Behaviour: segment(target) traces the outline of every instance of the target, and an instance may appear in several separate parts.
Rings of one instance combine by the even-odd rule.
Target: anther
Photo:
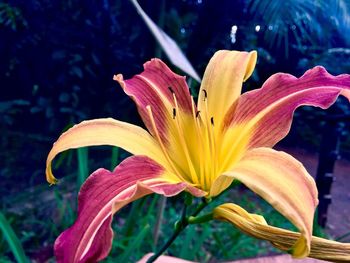
[[[172,87],[169,86],[168,88],[172,94],[175,94],[174,89],[173,91]]]
[[[211,119],[210,118],[212,126],[214,126],[214,118],[212,116]]]
[[[205,101],[207,98],[207,91],[204,89],[203,88],[204,97],[203,101]]]
[[[200,113],[200,111],[197,111],[196,114],[196,118],[198,118]]]
[[[175,119],[176,115],[176,110],[177,109],[173,108],[173,119]]]

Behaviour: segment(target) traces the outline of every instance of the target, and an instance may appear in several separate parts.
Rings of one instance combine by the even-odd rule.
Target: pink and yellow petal
[[[124,80],[121,74],[115,76],[114,79],[119,82],[125,93],[131,97],[135,102],[138,108],[139,113],[148,129],[154,136],[158,129],[161,140],[165,143],[168,143],[169,136],[176,128],[173,120],[175,115],[180,115],[180,112],[174,112],[177,111],[181,111],[181,114],[190,115],[192,114],[192,99],[189,92],[189,89],[186,83],[185,78],[174,73],[159,59],[152,59],[152,60],[144,64],[144,70],[141,74],[137,75],[130,79]],[[149,107],[152,112],[154,120],[154,124],[153,124],[147,107]]]
[[[250,134],[251,138],[249,143],[249,147],[271,147],[287,135],[290,129],[293,115],[296,108],[303,105],[315,106],[325,109],[331,106],[336,100],[339,95],[346,96],[350,101],[350,75],[345,74],[337,76],[332,76],[322,67],[315,67],[305,73],[302,77],[298,78],[288,74],[280,73],[271,76],[265,83],[262,88],[244,93],[239,99],[231,108],[225,117],[224,125],[226,130],[239,125],[245,127],[241,134]]]
[[[228,203],[216,207],[213,212],[215,219],[229,222],[245,233],[256,238],[269,241],[276,247],[281,250],[293,253],[290,249],[300,238],[301,234],[299,233],[268,225],[263,217],[259,215],[249,213],[237,205]],[[312,236],[311,238],[310,253],[307,257],[336,262],[350,262],[350,243],[343,243]]]
[[[110,251],[113,235],[111,224],[113,214],[129,203],[150,193],[156,193],[168,196],[173,196],[184,190],[188,191],[195,196],[203,196],[205,193],[184,183],[173,184],[167,180],[167,173],[164,168],[150,159],[144,156],[133,156],[124,161],[112,172],[103,169],[99,169],[90,176],[83,185],[80,191],[78,199],[78,216],[74,224],[60,235],[55,242],[55,254],[58,262],[72,263],[79,262],[96,262],[106,257]]]
[[[219,128],[224,115],[230,107],[237,99],[241,93],[242,87],[242,83],[249,78],[253,71],[256,63],[257,55],[256,51],[248,52],[243,52],[222,50],[215,53],[211,59],[205,71],[198,98],[198,109],[202,112],[206,110],[205,92],[207,96],[207,108],[209,117],[214,117],[215,123],[217,123]]]
[[[166,161],[163,156],[161,149],[151,135],[145,130],[140,127],[124,122],[119,121],[109,118],[104,119],[99,119],[84,121],[74,126],[60,136],[58,140],[54,144],[48,155],[46,165],[46,177],[49,183],[55,183],[56,180],[52,173],[51,163],[57,154],[66,150],[71,149],[88,146],[107,145],[118,146],[135,155],[144,155],[156,160],[164,166],[167,165]]]
[[[317,194],[317,189],[313,179],[304,168],[302,164],[291,156],[283,152],[278,152],[269,148],[258,148],[248,151],[232,170],[224,173],[223,176],[228,176],[238,180],[267,201],[278,211],[294,224],[302,234],[293,247],[293,253],[295,257],[303,257],[307,256],[310,250],[310,242],[312,234],[313,218],[316,207],[318,203]]]
[[[192,105],[190,92],[184,76],[181,76],[172,72],[166,64],[159,59],[156,58],[149,61],[144,64],[144,71],[139,76],[150,83],[152,83],[153,88],[158,90],[159,94],[163,96],[174,106],[174,101],[172,91],[176,95],[178,105],[180,109],[186,112],[191,112],[192,108]]]

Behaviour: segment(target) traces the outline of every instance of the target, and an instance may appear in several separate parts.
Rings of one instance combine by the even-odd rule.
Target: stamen
[[[168,88],[172,94],[175,94],[174,89],[173,91],[172,87],[169,86]]]
[[[207,91],[204,89],[203,88],[204,97],[203,101],[206,101],[207,97]]]
[[[176,108],[173,108],[173,119],[175,119],[176,115]]]
[[[208,185],[211,185],[214,177],[215,180],[216,174],[217,161],[216,150],[216,145],[214,127],[214,119],[213,117],[209,118],[208,100],[205,99],[205,120],[207,133],[207,137],[209,142],[210,160],[212,161],[210,175],[205,177],[208,178]],[[206,97],[207,93],[204,89],[203,91]],[[211,125],[208,124],[211,123]]]
[[[179,116],[178,118],[175,118],[175,121],[177,129],[180,142],[183,149],[190,172],[191,179],[193,184],[198,184],[196,172],[190,156],[186,141],[185,140],[185,136],[181,125],[180,120],[182,120],[177,101],[175,94],[173,94],[174,102],[176,111]]]
[[[156,126],[152,111],[150,106],[148,105],[146,108],[149,115],[153,130],[154,130],[157,140],[166,159],[170,165],[174,172],[178,177],[180,180],[185,181],[186,181],[181,175],[177,169],[175,165],[171,159],[160,137],[159,132]]]
[[[213,165],[212,181],[214,181],[216,177],[217,171],[217,165],[218,167],[217,160],[217,155],[216,140],[214,128],[214,119],[215,118],[211,117],[211,124],[210,135],[212,147],[213,160],[214,160],[212,165]]]
[[[199,163],[198,167],[199,173],[199,178],[198,180],[200,184],[204,189],[205,187],[205,177],[204,179],[205,171],[205,165],[203,158],[206,154],[208,152],[204,149],[206,145],[205,141],[203,141],[203,136],[201,132],[201,128],[199,123],[199,119],[198,119],[200,111],[196,111],[195,107],[195,103],[193,98],[191,95],[191,99],[192,113],[197,139],[197,144],[199,148],[199,155],[198,153]]]

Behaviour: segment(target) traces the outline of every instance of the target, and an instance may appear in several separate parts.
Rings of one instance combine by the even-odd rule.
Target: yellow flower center
[[[172,120],[169,138],[171,145],[165,145],[161,138],[154,119],[151,107],[147,105],[147,109],[155,136],[170,167],[176,178],[172,178],[176,181],[184,181],[208,192],[214,180],[218,177],[220,170],[218,159],[219,159],[219,146],[217,142],[217,135],[215,132],[215,121],[213,117],[208,114],[207,92],[203,90],[202,98],[205,103],[205,108],[202,112],[196,111],[195,103],[192,96],[192,114],[185,113],[179,108],[177,99],[174,91],[169,87],[170,92],[172,93],[174,106],[171,111],[172,116]]]

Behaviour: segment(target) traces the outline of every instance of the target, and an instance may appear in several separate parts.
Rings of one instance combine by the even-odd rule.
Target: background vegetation
[[[45,183],[44,170],[46,156],[52,144],[61,132],[81,120],[107,116],[142,125],[134,106],[112,79],[114,73],[123,73],[127,78],[140,72],[145,61],[155,56],[160,56],[166,61],[156,42],[130,2],[125,0],[84,1],[80,0],[58,1],[35,0],[15,1],[0,2],[0,81],[1,85],[0,106],[1,181],[0,190],[1,211],[0,262],[10,262],[16,259],[26,261],[22,247],[27,257],[40,263],[52,258],[52,245],[59,233],[72,224],[75,218],[77,190],[88,174],[99,167],[113,168],[127,153],[108,147],[98,147],[63,153],[54,162],[57,175],[65,175],[60,186],[51,188]],[[259,56],[258,66],[251,79],[245,86],[245,90],[257,88],[273,73],[283,71],[299,76],[307,69],[318,64],[324,65],[333,75],[350,71],[350,1],[302,0],[265,1],[247,0],[234,1],[188,0],[168,1],[162,0],[148,1],[144,0],[139,2],[153,20],[178,43],[201,76],[209,59],[215,51],[221,49],[258,50]],[[184,258],[200,260],[229,259],[274,253],[268,245],[241,235],[230,226],[216,223],[204,226],[192,226],[169,251]],[[157,207],[157,198],[148,197],[123,210],[114,223],[118,234],[111,258],[130,263],[155,248],[152,235]],[[295,127],[283,145],[299,145],[314,151],[318,150],[325,112],[307,108],[296,112]],[[243,207],[268,215],[272,223],[279,225],[288,224],[265,203],[245,191],[242,187],[237,186],[237,194],[225,198],[243,202]],[[167,236],[176,217],[180,197],[171,199],[165,211],[164,224],[160,233],[160,240]],[[342,113],[348,113],[347,104],[340,101],[335,108]],[[350,139],[342,141],[342,153],[350,152]],[[198,84],[192,80],[191,91],[197,92]]]

